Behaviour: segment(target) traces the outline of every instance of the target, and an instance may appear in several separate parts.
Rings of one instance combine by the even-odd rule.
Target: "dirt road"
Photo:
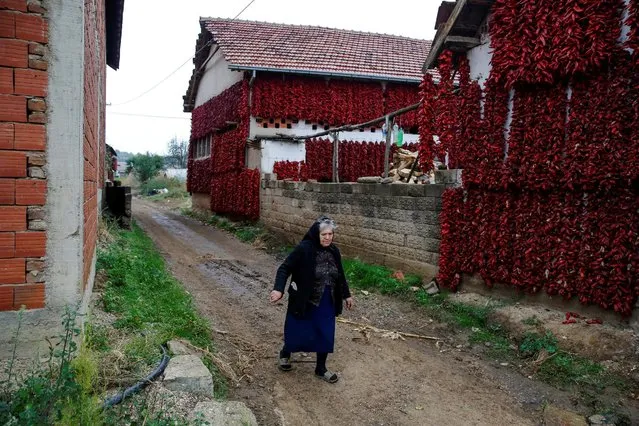
[[[285,305],[270,305],[267,299],[279,261],[266,253],[238,241],[228,234],[142,200],[134,199],[133,206],[134,218],[153,240],[166,259],[174,275],[194,297],[198,309],[210,322],[213,329],[224,333],[214,333],[218,349],[230,362],[241,381],[229,389],[229,399],[244,401],[254,412],[262,425],[533,425],[538,415],[535,411],[541,397],[525,389],[525,378],[505,375],[442,338],[443,346],[437,347],[433,341],[415,340],[396,340],[376,334],[366,340],[352,325],[337,323],[336,353],[328,357],[328,366],[339,373],[341,379],[335,386],[313,377],[314,357],[297,354],[293,372],[283,373],[276,369],[276,354],[281,345]],[[356,295],[356,306],[345,318],[383,328],[436,336],[444,330],[408,304],[378,295]]]

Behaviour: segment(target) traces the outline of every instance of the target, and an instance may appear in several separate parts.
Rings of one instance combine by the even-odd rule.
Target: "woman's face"
[[[328,247],[332,244],[334,233],[333,234],[333,229],[330,227],[328,227],[320,231],[320,243],[322,247]]]

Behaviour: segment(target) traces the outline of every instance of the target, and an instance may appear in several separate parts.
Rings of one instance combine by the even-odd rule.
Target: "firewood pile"
[[[412,152],[408,150],[399,148],[393,156],[392,167],[388,175],[394,182],[415,183],[420,183],[420,181],[424,180],[424,174],[421,170],[418,163],[416,165],[418,152]]]

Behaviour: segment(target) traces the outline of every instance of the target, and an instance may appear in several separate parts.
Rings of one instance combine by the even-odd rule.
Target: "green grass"
[[[206,321],[196,312],[191,298],[178,282],[167,270],[163,259],[154,247],[152,242],[135,223],[131,232],[122,231],[118,232],[115,242],[105,249],[99,249],[97,267],[105,270],[108,278],[102,298],[105,311],[117,314],[116,328],[122,328],[132,331],[153,330],[159,343],[175,337],[184,338],[201,347],[211,347],[210,331]]]
[[[186,190],[186,184],[175,178],[156,177],[148,181],[140,186],[140,192],[144,195],[149,195],[149,198],[153,200],[161,200],[169,198],[184,198],[188,197],[188,193]],[[164,188],[168,189],[168,193],[162,194],[150,195],[152,190],[162,189]]]
[[[252,222],[237,222],[216,214],[205,213],[188,208],[183,208],[181,211],[182,214],[196,219],[209,225],[213,226],[231,233],[237,237],[240,240],[247,243],[254,243],[257,239],[267,235],[262,226]]]

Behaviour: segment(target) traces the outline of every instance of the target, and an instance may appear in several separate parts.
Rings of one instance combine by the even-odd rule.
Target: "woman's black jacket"
[[[319,243],[319,224],[314,224],[301,242],[289,255],[278,269],[276,274],[274,290],[284,292],[288,278],[292,275],[291,282],[295,282],[297,290],[291,285],[288,290],[289,296],[288,311],[297,317],[304,316],[313,290],[315,279],[316,253],[322,247]],[[342,300],[351,297],[350,291],[345,276],[339,249],[332,244],[328,249],[335,258],[339,274],[338,281],[334,287],[335,312],[338,317],[342,312]]]

